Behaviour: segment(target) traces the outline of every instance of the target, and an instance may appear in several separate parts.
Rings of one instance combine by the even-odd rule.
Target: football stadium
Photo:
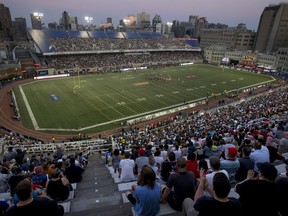
[[[218,214],[229,215],[287,215],[286,199],[288,184],[288,95],[286,65],[286,48],[280,47],[277,54],[270,55],[256,51],[234,49],[230,43],[233,37],[236,46],[249,47],[257,33],[247,31],[243,23],[234,29],[225,29],[219,44],[213,44],[217,38],[210,37],[217,26],[225,26],[213,24],[209,32],[202,37],[211,47],[205,50],[201,47],[200,37],[175,37],[185,27],[172,25],[175,35],[165,35],[146,25],[139,31],[125,31],[112,29],[111,23],[103,25],[108,29],[92,30],[93,25],[82,26],[82,30],[73,30],[66,25],[53,26],[50,22],[49,28],[42,28],[41,18],[43,13],[30,14],[35,27],[27,30],[27,42],[0,44],[0,57],[2,47],[12,48],[8,58],[0,62],[0,143],[1,147],[0,214],[6,216],[24,214],[58,216],[119,216],[126,215],[189,216]],[[205,17],[197,17],[199,28],[207,21]],[[61,22],[69,20],[68,13],[64,10]],[[189,16],[189,21],[197,20],[195,16]],[[0,40],[4,33],[0,27]],[[93,21],[88,16],[86,21]]]

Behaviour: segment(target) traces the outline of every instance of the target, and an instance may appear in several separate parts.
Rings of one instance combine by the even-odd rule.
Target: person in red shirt
[[[188,154],[186,163],[187,169],[187,171],[192,171],[197,179],[198,178],[199,178],[198,162],[196,159],[196,154],[192,152]]]

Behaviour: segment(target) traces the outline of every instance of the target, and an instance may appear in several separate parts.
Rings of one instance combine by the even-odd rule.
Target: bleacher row
[[[129,201],[126,196],[125,192],[128,191],[132,191],[132,185],[138,184],[137,183],[137,176],[135,176],[135,180],[133,181],[125,182],[121,182],[118,172],[114,174],[114,170],[112,166],[110,166],[106,165],[106,166],[110,173],[112,178],[113,178],[115,184],[117,184],[119,193],[120,192],[122,192],[122,197],[123,203],[129,203]],[[168,203],[166,203],[160,205],[160,211],[157,216],[165,215],[169,215],[175,213],[177,213],[177,211],[171,208]],[[286,168],[285,170],[286,165],[283,163],[279,163],[281,164],[275,165],[279,175],[285,175],[286,173]],[[233,186],[230,191],[228,197],[233,197],[237,199],[239,198],[239,194],[235,192],[235,188]],[[134,209],[135,208],[131,207],[132,214],[133,216],[137,216],[137,214]],[[206,159],[208,166],[209,170],[211,168],[210,165],[209,159]],[[283,153],[285,154],[281,154],[286,158],[284,159],[288,159],[288,153]]]
[[[71,202],[70,201],[75,198],[77,186],[77,183],[73,183],[72,185],[71,183],[73,190],[71,190],[69,196],[67,200],[60,202],[58,202],[58,204],[63,206],[64,210],[65,214],[66,213],[70,212],[70,206]],[[6,192],[8,193],[0,193],[0,200],[5,200],[10,204],[8,205],[13,205],[13,201],[12,203],[11,198],[10,192]]]
[[[77,152],[81,151],[90,152],[104,151],[108,149],[108,148],[112,146],[112,144],[103,139],[93,139],[91,140],[87,140],[71,142],[58,143],[40,144],[32,144],[26,145],[28,144],[21,144],[13,145],[14,150],[15,149],[21,149],[22,151],[26,151],[27,154],[51,153],[52,153],[56,150],[58,146],[62,148],[65,152]],[[3,148],[4,152],[8,150],[9,145],[4,145]]]

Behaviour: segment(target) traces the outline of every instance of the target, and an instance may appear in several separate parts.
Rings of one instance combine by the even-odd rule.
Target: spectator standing
[[[118,173],[117,172],[119,173],[119,164],[121,160],[120,151],[119,149],[114,149],[112,157],[112,164],[114,171],[114,173]]]

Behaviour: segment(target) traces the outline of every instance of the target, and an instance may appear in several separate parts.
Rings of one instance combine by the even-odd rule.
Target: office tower
[[[141,29],[145,29],[150,27],[150,14],[148,14],[144,12],[140,13],[138,13],[137,16],[137,27]]]
[[[27,26],[26,19],[21,17],[17,17],[19,18],[15,18],[15,26],[18,31],[19,31],[20,35],[22,38],[26,38],[27,36]]]
[[[267,7],[265,7],[261,15],[258,27],[257,34],[254,46],[254,50],[259,52],[268,53],[272,53],[276,52],[279,48],[284,47],[288,47],[288,21],[287,23],[288,17],[288,3],[281,3],[277,5],[270,5]]]

